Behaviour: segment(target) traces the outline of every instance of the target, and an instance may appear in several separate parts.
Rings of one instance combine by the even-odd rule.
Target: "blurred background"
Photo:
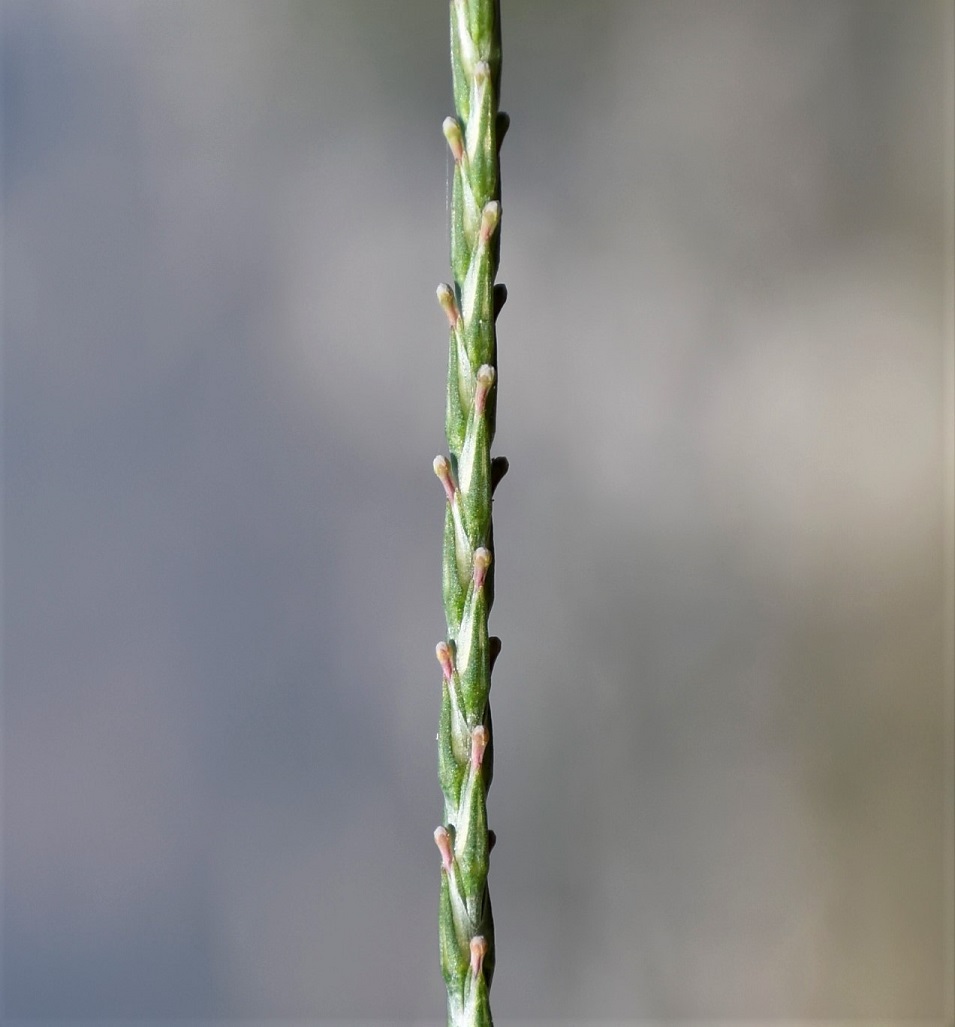
[[[946,315],[952,23],[950,2],[868,0],[504,0],[503,267],[511,298],[499,321],[501,387],[496,451],[512,461],[496,502],[498,595],[491,626],[504,640],[493,692],[497,756],[489,819],[499,838],[490,873],[500,952],[492,999],[500,1022],[720,1018],[943,1018],[950,1010],[950,683],[946,681],[947,410]],[[16,1019],[271,1018],[429,1024],[444,1015],[435,930],[440,861],[431,836],[442,814],[434,754],[439,695],[441,489],[430,467],[443,442],[446,323],[433,291],[447,277],[446,146],[439,125],[451,109],[446,4],[433,0],[5,0],[2,6],[3,188],[3,1016]]]

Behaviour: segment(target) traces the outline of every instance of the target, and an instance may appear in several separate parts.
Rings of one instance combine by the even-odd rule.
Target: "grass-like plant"
[[[445,119],[443,127],[454,161],[450,219],[452,285],[439,285],[438,298],[451,324],[445,426],[450,457],[437,457],[433,465],[447,499],[443,552],[443,595],[448,637],[436,647],[444,678],[438,740],[439,777],[444,797],[444,822],[434,833],[442,859],[439,923],[440,964],[448,990],[448,1027],[487,1027],[492,1024],[488,995],[495,963],[493,919],[487,885],[489,853],[495,839],[487,826],[486,798],[493,768],[493,736],[488,698],[493,664],[501,643],[488,633],[488,617],[494,597],[492,492],[507,469],[507,460],[489,456],[495,425],[497,382],[495,321],[507,295],[503,285],[494,285],[499,261],[500,194],[499,151],[509,120],[498,109],[501,57],[499,0],[451,0],[451,62],[456,116]]]

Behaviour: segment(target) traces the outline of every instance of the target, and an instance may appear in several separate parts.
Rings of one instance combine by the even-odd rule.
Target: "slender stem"
[[[495,961],[494,928],[487,882],[489,854],[494,838],[487,828],[486,797],[493,769],[493,736],[488,698],[492,667],[501,643],[487,632],[494,585],[492,492],[508,468],[505,458],[491,459],[497,397],[496,318],[507,295],[503,286],[494,284],[499,262],[500,190],[499,149],[509,121],[498,109],[501,57],[499,0],[450,0],[451,60],[456,117],[446,119],[443,127],[454,161],[451,209],[451,268],[454,284],[438,286],[438,298],[450,324],[446,428],[450,459],[439,456],[433,465],[447,496],[443,557],[443,594],[448,638],[436,648],[443,675],[438,742],[439,777],[444,797],[444,822],[434,834],[442,859],[439,919],[440,963],[448,991],[448,1027],[489,1027],[493,1024],[488,999]]]

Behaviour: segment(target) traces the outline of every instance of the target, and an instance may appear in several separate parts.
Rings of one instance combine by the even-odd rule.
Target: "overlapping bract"
[[[447,503],[443,553],[443,592],[448,638],[436,647],[443,678],[438,740],[439,777],[444,797],[444,822],[434,834],[442,859],[439,928],[441,969],[448,989],[448,1020],[450,1027],[489,1027],[492,1022],[487,996],[494,968],[494,930],[487,881],[489,852],[494,838],[487,828],[486,797],[493,769],[493,739],[488,693],[499,640],[488,635],[488,616],[493,600],[493,534],[491,513],[492,491],[508,467],[505,459],[489,457],[495,422],[497,385],[495,320],[507,293],[494,283],[498,266],[500,217],[499,148],[509,122],[497,109],[501,62],[499,0],[451,0],[451,54],[456,117],[446,119],[443,128],[454,159],[451,210],[451,266],[454,284],[438,287],[438,298],[451,324],[445,425],[450,456],[435,459],[435,472],[443,484]]]

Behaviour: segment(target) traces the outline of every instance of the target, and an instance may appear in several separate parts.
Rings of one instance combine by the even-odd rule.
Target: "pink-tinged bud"
[[[480,228],[480,238],[482,242],[487,243],[490,239],[497,227],[500,220],[501,210],[501,205],[499,201],[493,200],[487,203],[483,208]]]
[[[474,403],[476,413],[481,414],[484,412],[487,396],[495,381],[496,377],[495,369],[489,365],[482,365],[477,372],[476,377],[476,387]]]
[[[488,830],[487,834],[488,836],[488,854],[492,851],[496,844],[496,833],[492,830]]]
[[[448,503],[453,503],[456,491],[455,485],[451,476],[451,469],[449,461],[443,456],[439,455],[435,459],[433,463],[434,472],[441,482],[443,486]]]
[[[470,940],[470,966],[471,972],[474,977],[480,976],[482,972],[484,959],[487,952],[488,947],[486,939],[482,936],[476,936]]]
[[[436,647],[436,656],[442,668],[443,676],[446,681],[450,681],[453,674],[453,662],[450,648],[447,642],[441,641]]]
[[[439,826],[434,833],[434,840],[441,854],[443,870],[450,871],[454,858],[450,834],[445,826]]]
[[[456,326],[460,318],[460,313],[457,306],[453,290],[449,285],[443,283],[438,286],[436,291],[438,301],[448,318],[449,324],[452,329]]]
[[[456,118],[448,117],[444,121],[442,125],[442,129],[454,159],[458,164],[463,158],[465,150],[463,137],[460,125]]]
[[[473,730],[471,734],[471,749],[470,760],[472,768],[476,768],[482,766],[485,751],[489,741],[489,734],[485,726],[481,725]]]
[[[479,588],[483,587],[487,571],[491,564],[492,560],[490,551],[483,547],[480,547],[474,551],[473,564],[473,579],[475,587]]]

